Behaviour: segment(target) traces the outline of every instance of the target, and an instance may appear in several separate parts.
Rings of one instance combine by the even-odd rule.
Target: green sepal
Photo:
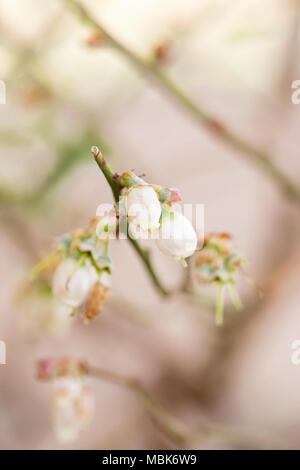
[[[111,274],[112,266],[112,260],[107,252],[108,248],[107,244],[100,245],[98,240],[93,237],[89,237],[80,242],[79,247],[81,251],[88,253],[92,259],[92,265],[93,263],[97,269],[102,270],[107,269]]]
[[[65,256],[69,255],[72,241],[70,234],[66,233],[59,237],[59,240],[58,238],[60,249],[67,255]]]

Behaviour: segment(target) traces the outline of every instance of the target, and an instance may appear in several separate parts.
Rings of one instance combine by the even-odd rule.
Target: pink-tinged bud
[[[52,359],[45,359],[47,360],[42,360],[38,362],[37,367],[37,378],[40,380],[49,380],[52,376],[54,372],[56,367],[57,361]]]
[[[67,376],[75,378],[84,376],[88,374],[88,369],[85,363],[80,361],[69,358],[60,358],[58,359],[46,359],[38,361],[37,366],[37,378],[40,380],[50,380],[59,377],[63,377]]]
[[[157,185],[153,185],[153,186],[157,193],[159,197],[160,202],[163,204],[168,204],[170,207],[174,203],[182,201],[182,198],[179,190],[175,188],[163,188]]]
[[[168,202],[170,204],[183,201],[179,190],[175,188],[169,188],[171,194],[170,195]]]
[[[156,241],[158,247],[163,253],[176,258],[186,258],[192,255],[196,249],[197,245],[197,238],[195,230],[189,220],[179,212],[175,211],[171,211],[163,216],[159,233],[159,237]]]
[[[62,262],[55,271],[52,284],[54,296],[58,298],[62,303],[73,307],[77,307],[85,301],[91,289],[98,279],[98,276],[95,268],[91,265],[86,265],[79,268],[75,260],[69,258]]]

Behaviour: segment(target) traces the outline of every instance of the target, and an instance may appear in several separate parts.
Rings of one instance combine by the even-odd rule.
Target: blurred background
[[[248,435],[262,436],[290,448],[300,449],[300,368],[291,363],[291,341],[300,338],[300,227],[299,200],[288,198],[256,161],[212,135],[156,82],[147,79],[124,55],[100,39],[63,0],[0,0],[0,79],[6,83],[6,104],[0,106],[0,339],[6,342],[8,364],[0,366],[0,449],[171,449],[179,447],[160,431],[130,391],[103,381],[93,381],[97,405],[92,423],[73,444],[64,447],[55,440],[51,428],[50,388],[35,379],[35,363],[39,358],[69,356],[87,360],[90,364],[139,378],[172,415],[192,429],[201,429],[203,422],[232,427]],[[187,95],[242,138],[267,152],[289,177],[300,184],[299,144],[300,106],[291,103],[292,82],[300,78],[298,0],[91,0],[83,2],[94,19],[146,61],[156,60],[159,68],[174,78]],[[214,311],[197,300],[180,294],[165,300],[155,291],[140,260],[127,241],[113,242],[114,273],[111,299],[99,317],[88,327],[75,317],[67,327],[49,319],[47,307],[23,292],[31,266],[48,251],[55,236],[88,224],[99,203],[112,201],[111,192],[90,154],[91,145],[98,145],[115,171],[135,170],[150,182],[180,188],[184,202],[205,204],[205,231],[231,232],[239,250],[250,260],[247,271],[266,291],[263,299],[241,278],[238,285],[245,308],[242,313],[234,313],[229,303],[223,328],[215,328]],[[153,249],[153,264],[166,285],[173,289],[182,281],[182,266]],[[238,444],[210,434],[191,444],[195,448],[239,448]]]

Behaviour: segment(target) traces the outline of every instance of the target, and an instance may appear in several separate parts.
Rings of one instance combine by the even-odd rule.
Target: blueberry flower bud
[[[218,290],[216,306],[216,324],[221,325],[223,321],[224,300],[225,288],[229,291],[231,298],[233,304],[237,310],[241,310],[243,306],[238,294],[236,287],[236,274],[241,268],[242,264],[246,262],[236,250],[231,236],[227,233],[215,234],[214,233],[205,237],[203,247],[195,256],[193,261],[193,274],[194,278],[199,284],[216,283],[218,286]]]
[[[87,264],[81,267],[78,266],[75,260],[70,258],[65,260],[59,265],[54,274],[52,285],[54,295],[63,303],[72,307],[77,307],[85,301],[91,289],[98,279],[98,276],[95,268],[91,265]]]
[[[76,360],[66,358],[60,359],[49,359],[38,362],[37,376],[41,380],[51,381],[52,387],[53,421],[54,432],[58,440],[63,443],[67,443],[75,440],[80,432],[90,420],[94,409],[94,397],[88,379],[86,365]]]
[[[80,432],[85,426],[90,421],[93,409],[93,396],[86,380],[70,377],[58,377],[53,382],[53,430],[58,441],[62,443],[68,443],[75,440]]]
[[[197,245],[197,235],[190,221],[183,215],[179,212],[175,211],[167,211],[162,219],[159,233],[159,237],[156,241],[158,248],[165,254],[179,259],[182,258],[186,258],[192,255],[196,249]]]
[[[132,188],[130,188],[126,195],[126,208],[129,224],[129,229],[131,224],[134,226],[139,227],[146,232],[152,232],[159,228],[159,222],[161,214],[161,207],[156,191],[149,185],[139,185]]]
[[[213,282],[234,283],[235,281],[235,275],[245,261],[236,250],[231,235],[224,233],[219,234],[211,234],[207,236],[204,241],[203,247],[195,256],[194,265],[195,263],[195,274],[199,283],[209,283]]]

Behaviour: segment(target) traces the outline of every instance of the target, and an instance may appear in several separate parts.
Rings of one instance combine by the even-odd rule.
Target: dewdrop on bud
[[[163,216],[159,232],[159,237],[156,241],[158,247],[164,254],[178,258],[186,258],[192,255],[196,249],[197,245],[197,235],[190,221],[183,215],[179,212],[175,211],[169,211]]]
[[[149,185],[139,185],[130,188],[126,195],[126,205],[129,224],[140,228],[145,232],[149,231],[152,232],[158,229],[161,213],[161,207],[156,191]]]
[[[96,282],[98,278],[96,270],[92,265],[86,265],[79,268],[75,260],[69,258],[62,262],[55,271],[52,284],[54,296],[64,304],[68,305],[71,307],[77,307],[85,301],[91,289]]]

